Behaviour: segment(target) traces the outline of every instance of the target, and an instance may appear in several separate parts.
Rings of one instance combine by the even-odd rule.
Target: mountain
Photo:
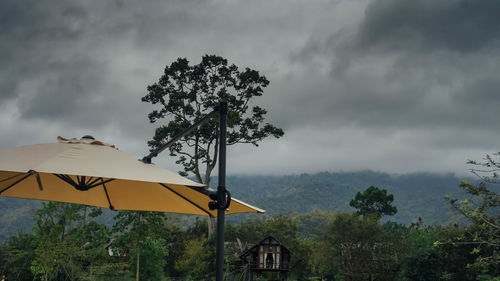
[[[426,224],[441,223],[448,223],[454,220],[450,205],[445,199],[446,194],[451,194],[461,199],[466,196],[458,187],[462,179],[452,174],[442,174],[420,173],[398,175],[369,171],[354,172],[305,174],[289,176],[232,176],[227,179],[227,186],[234,196],[243,199],[247,202],[266,210],[268,215],[273,216],[280,214],[296,215],[317,210],[342,211],[351,212],[355,210],[348,205],[350,201],[358,191],[363,191],[371,185],[386,189],[393,194],[395,199],[393,203],[398,209],[397,215],[385,218],[401,223],[407,224],[421,217]],[[227,218],[230,222],[236,220],[236,216]],[[236,215],[248,217],[250,215]]]
[[[395,196],[394,204],[398,209],[397,215],[387,218],[407,225],[421,217],[426,224],[439,223],[448,223],[454,220],[451,214],[451,209],[444,197],[449,193],[461,199],[465,196],[458,187],[462,179],[452,174],[441,174],[421,173],[397,175],[370,171],[342,172],[335,173],[325,172],[319,173],[282,176],[229,176],[226,181],[227,185],[233,196],[266,210],[266,216],[287,215],[296,215],[318,210],[339,211],[351,212],[355,210],[348,205],[350,201],[358,191],[362,191],[371,185],[386,189]],[[30,232],[33,224],[33,211],[41,206],[41,201],[0,197],[0,242],[6,239],[11,235],[16,235],[19,231]],[[233,223],[243,219],[259,216],[255,214],[236,214],[228,217],[228,221]],[[107,210],[101,220],[110,224],[115,212]],[[214,178],[212,182],[216,183],[218,179]]]

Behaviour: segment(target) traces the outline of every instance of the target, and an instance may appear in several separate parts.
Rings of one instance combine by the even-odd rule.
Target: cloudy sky
[[[57,136],[78,137],[89,134],[101,140],[115,144],[123,151],[142,157],[147,151],[146,141],[152,137],[155,125],[148,123],[147,115],[153,108],[139,99],[146,94],[146,87],[159,79],[165,66],[179,57],[186,57],[195,65],[205,53],[221,55],[240,67],[250,67],[260,71],[272,82],[263,95],[254,102],[268,109],[268,121],[284,129],[286,135],[280,139],[269,139],[257,148],[245,145],[231,147],[228,152],[228,174],[293,174],[302,172],[372,170],[396,173],[428,171],[467,174],[466,160],[499,150],[500,130],[499,114],[500,100],[500,0],[429,0],[413,1],[391,0],[189,0],[181,1],[81,0],[67,1],[45,0],[2,0],[0,7],[0,148],[55,141]],[[173,160],[166,153],[155,160],[158,165],[178,171]]]

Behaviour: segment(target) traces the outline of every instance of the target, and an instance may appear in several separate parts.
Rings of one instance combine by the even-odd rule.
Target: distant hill
[[[371,185],[386,189],[395,196],[394,204],[398,209],[398,214],[387,219],[407,224],[421,217],[426,224],[439,223],[447,223],[453,221],[449,205],[443,197],[447,194],[453,194],[460,198],[465,195],[457,188],[462,178],[449,174],[444,175],[427,173],[397,175],[368,171],[359,172],[323,173],[282,176],[228,176],[227,181],[227,186],[234,196],[267,211],[266,216],[273,216],[281,214],[290,215],[295,215],[318,210],[341,211],[355,211],[348,205],[350,201],[358,191],[362,191]],[[42,205],[40,201],[0,197],[0,241],[7,239],[10,235],[14,235],[21,231],[30,232],[33,224],[33,212]],[[228,221],[235,222],[250,217],[257,217],[254,213],[228,216]],[[110,224],[113,216],[113,211],[106,211],[102,220]],[[216,177],[212,182],[217,183]]]
[[[296,215],[317,210],[342,211],[351,212],[355,210],[348,205],[350,201],[358,191],[362,191],[371,185],[386,189],[395,196],[394,204],[398,209],[398,213],[394,216],[385,218],[405,224],[416,221],[421,217],[426,224],[441,223],[447,223],[454,220],[450,206],[445,199],[445,195],[450,194],[461,198],[465,196],[458,187],[462,179],[452,174],[442,174],[421,173],[398,175],[368,171],[355,172],[305,174],[290,176],[232,176],[227,179],[227,185],[233,195],[266,210],[268,215],[272,216],[280,214]],[[237,219],[236,215],[228,218],[229,221]]]

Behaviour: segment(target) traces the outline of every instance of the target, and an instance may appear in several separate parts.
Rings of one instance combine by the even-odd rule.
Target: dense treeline
[[[389,208],[392,201],[387,193],[374,192],[373,187],[356,195],[350,204],[359,206],[357,213],[317,211],[295,216],[278,216],[247,219],[235,224],[227,224],[225,237],[226,245],[227,280],[242,280],[246,270],[236,262],[243,250],[269,235],[273,236],[291,250],[293,267],[291,279],[296,280],[500,280],[498,267],[499,259],[498,202],[498,195],[482,185],[475,186],[463,181],[461,187],[485,208],[474,208],[472,201],[449,199],[450,203],[472,223],[465,225],[426,225],[423,220],[407,225],[380,219],[384,215],[392,215],[396,210]],[[198,219],[186,226],[182,219],[160,213],[144,212],[118,212],[112,229],[95,221],[103,212],[97,208],[52,202],[44,204],[36,213],[36,224],[31,233],[13,236],[0,246],[0,273],[8,276],[9,280],[135,280],[139,260],[139,279],[151,281],[160,280],[212,280],[214,272],[215,238],[207,236],[207,223],[205,219]],[[271,275],[258,276],[258,280],[271,280]],[[374,203],[372,198],[380,198]]]

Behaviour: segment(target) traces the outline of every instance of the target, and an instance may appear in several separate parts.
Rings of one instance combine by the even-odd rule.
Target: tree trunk
[[[140,239],[137,239],[137,247],[136,264],[136,281],[139,281],[140,262],[140,258],[139,260],[140,254],[139,256],[140,252]]]
[[[139,281],[140,263],[140,244],[141,236],[137,237],[137,247],[136,264],[136,281]],[[138,225],[140,225],[141,221],[141,213],[139,212],[137,212],[138,218]]]
[[[209,237],[214,233],[215,223],[214,217],[210,216],[207,217],[208,233],[208,237]]]
[[[224,280],[227,281],[228,281],[229,269],[229,261],[226,265],[226,269],[225,276]]]

